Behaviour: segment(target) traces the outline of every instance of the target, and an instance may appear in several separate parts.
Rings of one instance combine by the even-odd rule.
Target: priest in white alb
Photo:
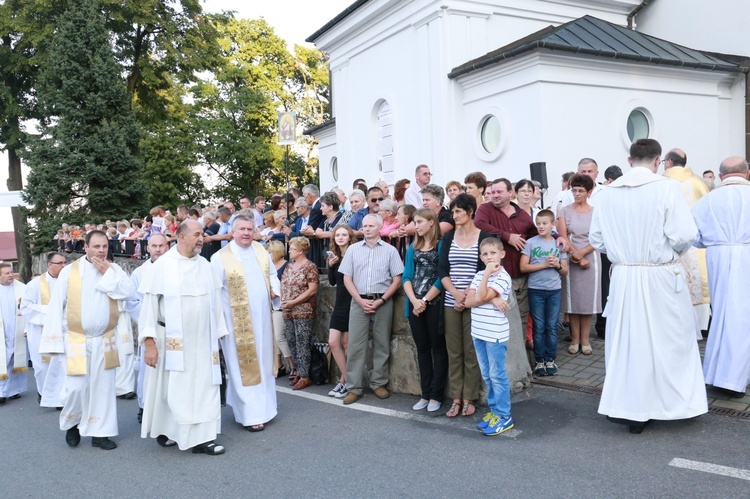
[[[733,397],[743,397],[750,382],[750,317],[748,313],[747,292],[750,281],[750,183],[748,179],[748,162],[742,157],[730,157],[721,162],[720,171],[721,184],[695,204],[692,211],[699,232],[695,245],[707,249],[708,274],[713,314],[704,359],[703,369],[706,383],[725,390]]]
[[[87,233],[84,240],[85,255],[63,269],[60,273],[47,310],[40,346],[40,354],[64,354],[66,373],[60,397],[63,407],[60,417],[60,429],[66,431],[66,443],[73,448],[79,444],[81,436],[92,436],[92,445],[108,451],[117,447],[110,438],[118,434],[115,386],[115,369],[119,364],[115,334],[119,316],[117,301],[128,299],[133,292],[133,287],[126,273],[117,265],[107,261],[108,239],[104,232],[96,230]]]
[[[251,432],[262,431],[267,423],[277,415],[277,408],[274,371],[274,342],[271,310],[272,300],[279,299],[280,285],[269,255],[261,244],[253,241],[255,223],[252,217],[238,213],[232,223],[233,241],[211,257],[211,265],[215,275],[221,282],[221,292],[223,311],[229,334],[221,342],[228,373],[227,402],[233,409],[235,420]]]
[[[145,275],[139,289],[143,299],[139,323],[139,343],[144,346],[144,356],[147,367],[144,383],[144,408],[141,436],[155,438],[158,444],[165,447],[178,445],[181,450],[192,449],[193,453],[215,455],[224,454],[224,447],[216,444],[215,440],[221,429],[220,395],[221,373],[219,362],[219,339],[227,334],[221,309],[220,283],[213,274],[209,262],[200,256],[203,240],[203,229],[198,221],[188,220],[180,224],[177,233],[178,243],[156,261]]]
[[[15,279],[11,265],[7,263],[0,263],[0,312],[2,316],[0,323],[0,372],[0,405],[4,405],[9,399],[14,400],[20,398],[21,394],[27,390],[28,375],[26,341],[24,334],[24,319],[20,312],[20,305],[26,285]]]
[[[138,290],[143,277],[151,268],[154,262],[165,253],[169,248],[169,244],[166,238],[163,234],[152,234],[148,241],[147,249],[150,258],[132,272],[130,278],[136,290],[131,299],[127,301],[125,310],[137,326],[139,318],[143,296]],[[143,346],[141,345],[138,350],[138,354],[135,360],[135,368],[137,372],[136,388],[139,410],[137,417],[139,424],[142,420],[143,408],[143,387],[146,368],[145,361],[143,354]]]
[[[38,402],[42,404],[42,395],[49,365],[52,356],[39,354],[39,349],[44,321],[52,292],[55,288],[58,276],[66,264],[66,258],[63,254],[56,252],[50,252],[45,255],[47,271],[30,281],[26,287],[21,304],[20,309],[25,321],[26,332],[30,358],[33,364],[34,374],[38,396]],[[64,372],[52,372],[55,379],[51,381],[61,388]]]
[[[596,250],[606,252],[612,264],[610,292],[604,314],[607,319],[605,350],[605,378],[598,412],[607,416],[612,421],[629,425],[631,433],[641,433],[648,420],[671,420],[691,418],[707,412],[707,399],[695,330],[691,299],[682,267],[678,261],[693,245],[697,230],[678,183],[656,174],[661,153],[660,143],[652,139],[640,139],[631,146],[629,162],[632,168],[600,194],[590,227],[589,240]]]

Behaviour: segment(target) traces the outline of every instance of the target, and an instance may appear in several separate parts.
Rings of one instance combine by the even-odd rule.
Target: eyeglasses
[[[383,197],[379,198],[374,198],[370,199],[370,202],[380,202],[384,200],[386,198],[382,198]]]
[[[67,262],[63,261],[61,262],[48,262],[48,264],[53,265],[63,265]]]

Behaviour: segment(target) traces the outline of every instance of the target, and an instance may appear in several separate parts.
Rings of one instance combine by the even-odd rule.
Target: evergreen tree
[[[27,198],[34,206],[32,214],[36,221],[35,233],[38,249],[44,249],[40,241],[49,241],[61,223],[101,222],[107,219],[119,219],[142,212],[145,202],[141,180],[142,163],[138,155],[139,129],[131,107],[120,66],[116,63],[101,8],[98,0],[79,0],[70,3],[58,23],[47,61],[42,70],[38,92],[39,107],[44,117],[40,122],[40,135],[30,142],[27,162],[31,169],[28,179]]]

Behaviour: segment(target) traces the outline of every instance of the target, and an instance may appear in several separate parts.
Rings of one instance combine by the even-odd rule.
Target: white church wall
[[[637,30],[644,33],[697,49],[735,55],[750,56],[750,32],[747,28],[747,24],[750,19],[750,3],[746,0],[726,0],[716,1],[694,0],[659,0],[650,3],[635,19]]]
[[[582,157],[594,157],[600,166],[600,182],[607,165],[616,164],[626,171],[630,141],[626,126],[628,116],[633,109],[640,109],[650,118],[650,137],[658,139],[665,150],[678,146],[687,152],[690,165],[701,171],[710,168],[743,144],[742,82],[727,84],[727,74],[659,68],[610,62],[584,60],[545,55],[530,55],[523,60],[461,78],[464,94],[463,105],[466,118],[463,132],[464,144],[477,144],[477,124],[485,114],[498,113],[507,132],[502,153],[489,161],[483,161],[483,153],[475,147],[464,147],[467,169],[454,175],[458,177],[475,169],[483,170],[490,178],[503,176],[513,181],[529,177],[529,162],[546,161],[549,186],[548,199],[558,192],[562,172],[574,170]]]

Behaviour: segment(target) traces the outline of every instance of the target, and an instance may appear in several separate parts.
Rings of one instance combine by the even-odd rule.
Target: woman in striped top
[[[475,198],[466,194],[459,194],[450,205],[456,229],[444,235],[439,264],[439,275],[445,289],[444,308],[445,315],[444,324],[449,367],[447,395],[454,400],[446,415],[450,417],[474,415],[475,409],[475,402],[479,395],[481,377],[471,335],[471,310],[465,307],[466,294],[476,272],[485,268],[479,257],[479,243],[491,234],[479,230],[472,221],[477,208]]]

